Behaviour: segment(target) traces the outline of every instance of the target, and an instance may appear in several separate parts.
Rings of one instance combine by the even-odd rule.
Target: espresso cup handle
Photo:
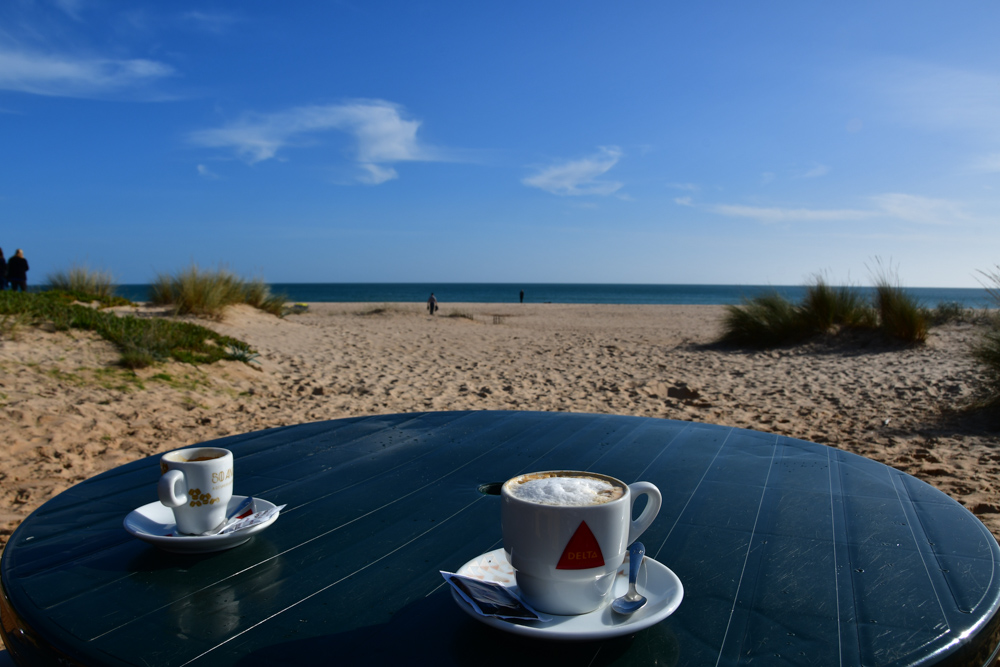
[[[158,485],[158,494],[160,502],[167,507],[178,507],[188,502],[187,485],[183,472],[179,470],[170,470],[161,476]],[[177,492],[177,485],[181,485],[182,489],[180,493]]]
[[[647,495],[647,503],[640,516],[630,523],[627,545],[631,545],[649,526],[655,518],[660,508],[662,501],[661,495],[656,486],[648,482],[637,482],[629,485],[632,507],[640,495]]]

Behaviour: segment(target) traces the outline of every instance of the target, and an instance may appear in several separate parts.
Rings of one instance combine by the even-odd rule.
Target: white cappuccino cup
[[[161,475],[158,485],[158,495],[161,503],[172,509],[179,532],[192,535],[196,535],[218,528],[225,521],[227,507],[233,491],[233,455],[229,450],[212,447],[197,447],[166,453],[161,458]]]
[[[608,600],[618,570],[622,565],[629,546],[647,529],[658,513],[661,503],[660,491],[650,482],[638,482],[630,485],[607,475],[578,471],[546,471],[517,476],[505,482],[501,489],[501,515],[504,550],[515,572],[516,583],[524,600],[539,611],[559,615],[573,615],[592,612]],[[647,495],[647,503],[638,519],[632,520],[632,506],[640,495]]]

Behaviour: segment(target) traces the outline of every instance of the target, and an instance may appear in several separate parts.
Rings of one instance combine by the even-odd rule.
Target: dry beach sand
[[[885,462],[937,486],[974,512],[996,536],[1000,533],[1000,452],[995,430],[978,418],[953,411],[971,398],[978,374],[967,352],[978,331],[972,324],[953,324],[933,329],[926,347],[854,346],[835,339],[762,353],[712,347],[724,309],[717,306],[626,306],[530,304],[444,304],[433,318],[418,304],[312,304],[307,313],[280,319],[243,306],[230,309],[223,321],[200,323],[245,341],[260,352],[259,365],[230,362],[198,367],[172,363],[140,372],[138,378],[115,365],[118,355],[113,346],[87,333],[23,328],[16,339],[0,340],[0,417],[3,434],[0,473],[0,548],[28,514],[53,495],[104,470],[158,452],[227,435],[282,425],[360,415],[431,410],[502,409],[612,413],[702,421],[779,433],[832,445]],[[141,308],[141,316],[164,316],[156,310]]]

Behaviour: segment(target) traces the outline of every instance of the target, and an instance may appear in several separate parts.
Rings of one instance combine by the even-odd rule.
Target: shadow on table
[[[263,648],[242,657],[236,664],[240,666],[329,664],[333,660],[347,664],[387,664],[391,661],[407,664],[420,663],[486,666],[520,664],[570,664],[599,666],[615,664],[633,647],[635,635],[595,642],[566,642],[546,641],[509,634],[480,624],[460,611],[446,590],[440,588],[435,594],[407,605],[392,616],[388,622],[334,634],[289,641]],[[658,650],[657,663],[668,667],[677,663],[678,650],[675,642],[666,651]]]

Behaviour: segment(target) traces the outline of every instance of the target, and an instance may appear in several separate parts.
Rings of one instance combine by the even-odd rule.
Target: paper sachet
[[[258,512],[232,522],[224,527],[218,534],[223,535],[248,528],[258,524],[263,523],[278,515],[286,505],[282,505],[273,508]]]
[[[534,610],[510,589],[501,584],[441,571],[441,575],[478,614],[509,620],[526,620],[549,621],[551,618]]]

